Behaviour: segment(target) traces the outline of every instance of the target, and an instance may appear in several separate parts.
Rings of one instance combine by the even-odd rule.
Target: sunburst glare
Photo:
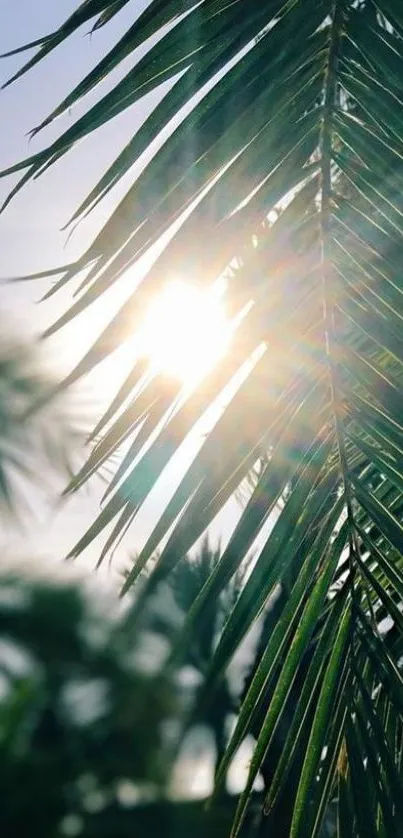
[[[225,353],[228,347],[231,331],[231,325],[224,311],[221,289],[216,287],[207,291],[178,280],[168,283],[160,294],[151,303],[145,315],[142,326],[136,338],[140,354],[149,358],[151,368],[156,371],[165,372],[182,380],[184,384],[192,386],[205,376]]]

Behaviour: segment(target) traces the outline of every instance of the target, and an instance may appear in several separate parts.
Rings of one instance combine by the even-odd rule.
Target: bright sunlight
[[[141,354],[149,357],[151,366],[155,370],[162,371],[179,378],[187,385],[193,385],[207,374],[210,370],[225,353],[230,339],[231,326],[225,314],[220,289],[215,288],[206,291],[181,281],[169,282],[149,306],[140,333],[136,336]]]

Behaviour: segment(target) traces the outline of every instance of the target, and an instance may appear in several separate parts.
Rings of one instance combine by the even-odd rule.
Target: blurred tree
[[[174,712],[174,692],[165,677],[144,673],[136,658],[136,644],[132,643],[131,655],[121,641],[120,622],[104,609],[96,608],[77,582],[52,582],[15,575],[3,576],[0,582],[0,787],[1,792],[0,833],[8,838],[25,835],[32,824],[40,838],[67,834],[72,823],[91,825],[91,816],[108,806],[119,807],[121,795],[135,793],[135,784],[152,784],[154,791],[162,788],[168,767],[164,745],[163,724]]]

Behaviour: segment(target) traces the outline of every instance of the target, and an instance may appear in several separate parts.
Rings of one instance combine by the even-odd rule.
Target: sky
[[[82,252],[112,210],[130,182],[131,173],[86,221],[79,226],[70,240],[61,229],[80,202],[158,101],[158,93],[148,96],[87,139],[35,183],[30,183],[16,196],[0,218],[0,277],[5,278],[42,270],[70,261]],[[25,76],[1,92],[0,170],[39,149],[57,135],[107,89],[106,84],[30,142],[26,134],[47,115],[116,41],[146,4],[148,0],[133,0],[110,24],[89,38],[87,25]],[[94,518],[98,510],[102,484],[96,478],[89,489],[75,497],[55,515],[54,505],[38,508],[36,529],[29,527],[31,551],[58,559],[70,549]],[[39,299],[49,286],[47,280],[0,286],[0,311],[9,331],[24,335],[38,334],[69,306],[71,290],[56,295],[48,302],[38,304]],[[34,4],[29,0],[2,0],[2,25],[0,32],[0,54],[35,39],[57,27],[76,6],[76,0],[40,0]],[[44,345],[46,360],[55,361],[56,372],[70,368],[78,360],[89,340],[97,335],[110,312],[129,290],[133,277],[127,277],[120,285],[120,290],[94,306]],[[127,552],[137,550],[144,541],[159,510],[179,479],[178,465],[173,463],[146,503],[126,543]],[[96,375],[81,384],[86,403],[92,401],[95,412],[106,398],[117,367],[102,366]],[[239,511],[238,505],[233,501],[213,528],[213,538],[226,537]],[[0,60],[0,79],[4,83],[31,53]],[[11,176],[0,180],[0,201],[5,198],[18,178]],[[102,545],[102,539],[89,548],[83,562],[92,566]],[[21,534],[11,533],[8,546],[11,552],[21,543]],[[107,85],[114,84],[134,60],[130,57]],[[196,450],[198,443],[194,439],[183,452],[182,463]],[[147,257],[139,267],[139,272],[147,266]],[[22,542],[26,546],[26,532]]]

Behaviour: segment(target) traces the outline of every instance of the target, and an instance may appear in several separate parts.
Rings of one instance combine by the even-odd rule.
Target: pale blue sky
[[[16,197],[0,219],[0,277],[13,276],[43,269],[69,261],[81,252],[125,189],[127,179],[76,232],[66,247],[66,232],[59,232],[74,210],[108,164],[116,155],[156,102],[156,95],[147,97],[75,149],[38,181],[25,187]],[[89,38],[87,25],[41,64],[0,94],[0,110],[3,129],[0,133],[0,169],[4,168],[40,148],[84,109],[82,102],[29,144],[26,133],[47,115],[117,39],[128,23],[147,4],[147,0],[133,0],[124,11],[107,27]],[[54,29],[76,7],[76,0],[37,0],[1,0],[0,54]],[[73,500],[65,511],[57,516],[45,509],[32,549],[52,554],[57,558],[80,536],[97,511],[99,490],[95,485],[87,495]],[[35,303],[48,286],[46,282],[0,287],[0,308],[11,312],[15,329],[38,332],[68,305],[70,290],[45,304]],[[89,333],[99,331],[105,309],[101,304],[61,333],[49,347],[49,355],[71,365]],[[165,476],[162,488],[153,493],[127,543],[127,547],[137,548],[149,530],[156,511],[178,478],[174,466]],[[21,60],[32,53],[1,60],[0,77],[3,82],[21,66]],[[215,529],[215,535],[223,529],[227,532],[238,509],[234,504]],[[9,178],[0,181],[0,201],[4,198],[15,181]],[[88,556],[92,562],[100,547],[96,544]],[[119,304],[118,297],[106,302],[107,308]],[[84,104],[100,96],[98,90]],[[120,69],[113,81],[122,74]]]
[[[66,234],[57,232],[68,219],[71,212],[142,120],[152,104],[150,96],[111,123],[82,145],[36,183],[19,194],[1,219],[2,272],[35,270],[65,260],[79,253],[93,230],[99,226],[101,219],[94,216],[86,227],[81,227],[65,250]],[[85,106],[82,102],[29,144],[26,133],[47,115],[117,39],[135,12],[147,3],[134,0],[111,24],[91,37],[86,36],[88,25],[25,76],[1,93],[0,105],[3,130],[0,134],[0,162],[2,168],[41,148],[82,112]],[[29,0],[1,0],[8,10],[3,14],[0,32],[0,52],[33,39],[57,26],[76,5],[75,0],[41,0],[34,4]],[[1,60],[0,77],[3,81],[21,66],[22,59],[32,53]],[[12,178],[0,181],[1,195],[5,196],[12,184]],[[97,91],[85,101],[91,102],[100,95]],[[25,247],[21,248],[21,232],[24,232]],[[104,213],[109,209],[105,204]]]

